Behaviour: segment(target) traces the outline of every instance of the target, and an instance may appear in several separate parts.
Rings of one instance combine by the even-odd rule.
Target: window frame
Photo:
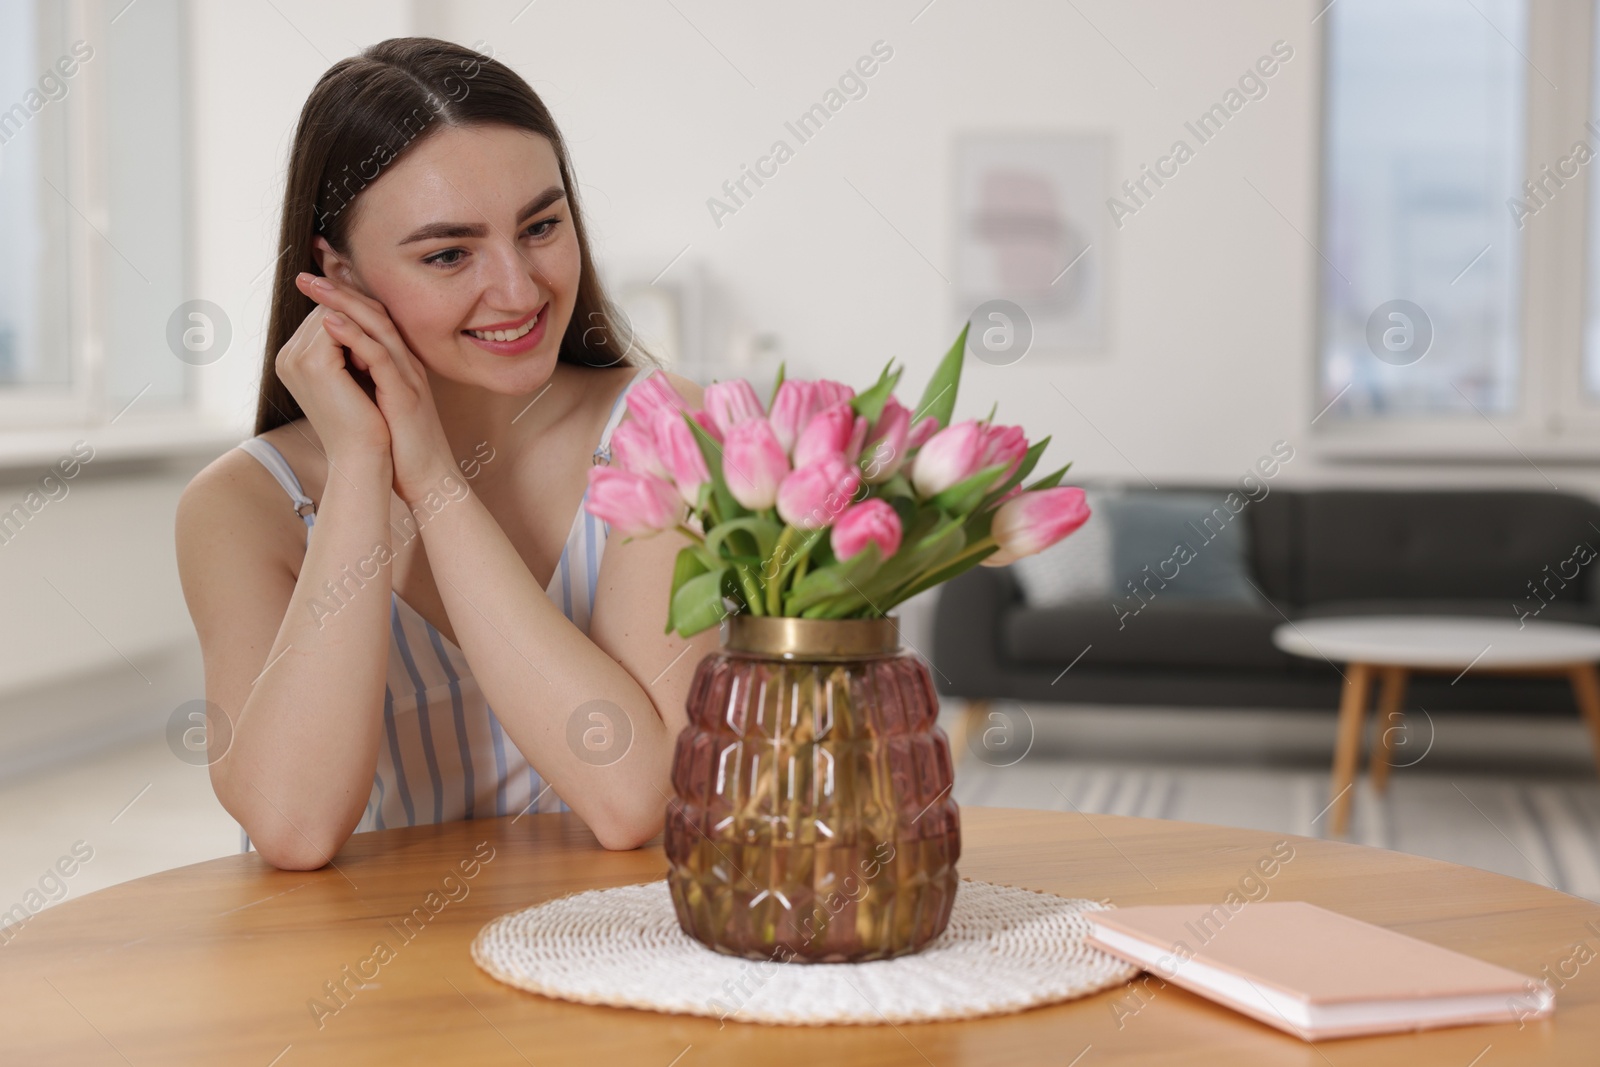
[[[114,405],[107,392],[109,292],[105,279],[110,260],[116,253],[90,222],[104,228],[110,213],[110,154],[107,140],[109,63],[101,59],[80,64],[72,80],[72,91],[48,106],[61,109],[66,173],[59,188],[70,203],[63,205],[68,289],[61,303],[68,326],[67,384],[0,384],[0,466],[5,462],[9,438],[19,447],[50,431],[87,430],[118,436],[126,425],[141,439],[149,438],[152,421],[190,423],[200,421],[198,368],[187,364],[181,370],[182,400],[142,413],[133,401]],[[50,44],[49,54],[69,54],[73,41],[86,40],[99,51],[106,47],[102,28],[129,6],[125,0],[31,0],[36,7],[59,10],[61,35]],[[183,195],[182,290],[190,291],[195,273],[193,196]],[[187,191],[193,182],[189,86],[183,86],[177,119],[184,156],[181,175]],[[177,4],[178,27],[185,43],[192,26],[188,4]],[[39,175],[40,196],[62,200]],[[194,435],[180,430],[179,438]]]
[[[1326,314],[1322,295],[1331,267],[1319,258],[1315,262],[1309,411],[1315,452],[1331,460],[1370,461],[1460,460],[1528,465],[1539,459],[1559,461],[1593,460],[1600,449],[1600,397],[1586,399],[1582,386],[1590,176],[1600,159],[1590,162],[1520,232],[1522,273],[1515,299],[1519,317],[1516,396],[1511,412],[1388,416],[1340,419],[1325,411],[1331,405],[1322,392]],[[1521,171],[1526,179],[1565,154],[1584,125],[1594,90],[1596,3],[1573,5],[1554,0],[1529,0],[1527,52],[1523,60],[1525,113]],[[1325,246],[1329,190],[1330,76],[1328,35],[1325,22],[1317,28],[1316,43],[1319,67],[1316,233]]]

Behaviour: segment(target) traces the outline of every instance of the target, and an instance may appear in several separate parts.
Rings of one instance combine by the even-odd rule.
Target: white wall
[[[284,0],[268,4],[218,4],[193,0],[189,3],[194,227],[197,293],[225,308],[233,322],[236,337],[227,355],[201,371],[200,395],[207,412],[234,421],[246,432],[253,419],[276,247],[285,173],[293,130],[301,107],[318,79],[334,62],[380,40],[413,32],[409,5],[388,0],[343,0],[337,4]]]
[[[690,246],[663,284],[699,264],[726,296],[726,313],[750,330],[774,334],[791,373],[865,382],[891,356],[909,364],[901,392],[913,399],[961,322],[950,293],[950,139],[954,131],[1038,129],[1110,133],[1115,184],[1156,158],[1259,57],[1283,39],[1295,54],[1246,108],[1096,254],[1106,257],[1112,303],[1106,351],[1077,357],[1037,355],[1005,368],[969,361],[957,414],[981,415],[999,400],[999,418],[1054,437],[1042,471],[1073,459],[1075,478],[1170,482],[1233,480],[1281,437],[1298,449],[1283,478],[1309,482],[1510,485],[1600,492],[1595,465],[1528,464],[1508,445],[1502,462],[1359,464],[1320,456],[1313,430],[1313,338],[1316,238],[1320,0],[1268,0],[967,4],[946,1],[864,5],[833,0],[800,8],[699,2],[667,4],[419,0],[418,4],[278,5],[328,57],[392,33],[421,32],[487,46],[526,77],[555,113],[569,142],[599,258],[613,277],[650,276]],[[199,158],[203,277],[238,306],[248,334],[231,366],[217,366],[208,399],[219,411],[247,410],[265,292],[248,281],[269,259],[286,141],[299,105],[325,60],[269,8],[196,5],[202,136],[213,146]],[[808,107],[878,39],[895,49],[860,100],[852,101],[737,213],[717,227],[705,202],[784,133],[783,123]]]
[[[1505,463],[1351,465],[1321,458],[1311,431],[1315,252],[1299,234],[1315,237],[1319,42],[1311,18],[1325,1],[1233,0],[1196,5],[1170,0],[856,4],[833,0],[783,8],[688,0],[672,3],[503,1],[192,3],[190,8],[195,294],[227,309],[237,338],[226,357],[200,371],[205,411],[249,432],[289,138],[307,92],[330,63],[384,37],[422,32],[489,46],[526,77],[555,113],[568,139],[601,264],[610,275],[652,275],[690,246],[662,284],[701,266],[726,298],[726,314],[749,329],[775,335],[792,374],[865,382],[891,355],[908,363],[901,394],[913,399],[960,325],[940,272],[950,275],[950,136],[958,130],[1037,129],[1110,133],[1116,183],[1167,150],[1182,129],[1281,38],[1296,54],[1252,102],[1097,253],[1110,270],[1112,309],[1105,352],[1075,357],[1032,356],[1004,369],[969,360],[957,414],[982,415],[998,400],[999,418],[1054,437],[1043,471],[1072,459],[1074,480],[1232,481],[1281,437],[1299,450],[1281,477],[1298,482],[1508,485],[1600,492],[1595,465],[1528,465],[1508,447]],[[125,674],[127,701],[160,704],[198,696],[192,637],[171,561],[172,507],[195,462],[79,486],[32,547],[15,546],[0,594],[36,606],[0,621],[0,720],[42,728],[38,690],[56,677]],[[852,101],[720,229],[705,204],[879,39],[895,49],[860,100]],[[64,575],[64,591],[164,688],[141,680],[65,606],[44,598],[34,574]],[[115,554],[94,553],[115,528]]]

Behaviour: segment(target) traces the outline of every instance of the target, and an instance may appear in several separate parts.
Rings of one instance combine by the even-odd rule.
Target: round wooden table
[[[826,1064],[830,1067],[1155,1064],[1405,1065],[1594,1064],[1600,1055],[1600,962],[1574,963],[1575,945],[1600,946],[1600,905],[1506,876],[1351,844],[1187,823],[1030,810],[965,808],[963,876],[1123,904],[1223,900],[1232,891],[1251,899],[1308,900],[1535,976],[1548,970],[1562,982],[1551,1019],[1309,1044],[1151,978],[1072,1002],[987,1019],[933,1024],[793,1028],[567,1003],[505,987],[477,970],[468,946],[484,922],[567,892],[661,879],[666,867],[659,843],[631,852],[606,852],[571,812],[453,823],[355,835],[329,867],[310,872],[276,871],[253,853],[192,865],[108,888],[46,910],[25,923],[0,953],[0,1064],[296,1066],[315,1064],[633,1064],[651,1066]],[[1265,878],[1256,865],[1286,840],[1294,854]],[[383,963],[373,953],[380,940],[392,949]]]
[[[1579,709],[1588,725],[1596,763],[1600,767],[1600,627],[1555,622],[1450,616],[1352,616],[1288,622],[1275,628],[1273,639],[1279,649],[1302,657],[1347,663],[1330,788],[1330,829],[1337,835],[1346,831],[1371,689],[1376,678],[1383,680],[1378,710],[1379,737],[1371,756],[1371,783],[1380,793],[1385,787],[1397,737],[1404,733],[1402,705],[1409,673],[1440,672],[1461,676],[1467,673],[1558,676],[1569,680]]]

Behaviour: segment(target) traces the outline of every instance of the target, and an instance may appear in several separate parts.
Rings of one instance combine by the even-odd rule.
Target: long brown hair
[[[289,162],[255,430],[259,434],[303,416],[301,408],[275,373],[276,356],[316,305],[298,289],[294,279],[300,272],[321,273],[313,255],[313,237],[323,235],[340,254],[347,254],[352,200],[415,144],[442,126],[506,125],[545,136],[556,154],[582,262],[574,309],[559,347],[558,360],[602,367],[660,362],[635,344],[622,315],[606,294],[591,256],[565,144],[551,114],[525,80],[504,64],[469,48],[431,37],[389,38],[333,65],[315,85],[300,114]]]

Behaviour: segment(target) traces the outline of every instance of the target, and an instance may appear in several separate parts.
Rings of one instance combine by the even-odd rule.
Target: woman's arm
[[[524,756],[608,848],[633,849],[660,831],[670,793],[666,787],[690,677],[682,668],[682,643],[645,634],[665,630],[668,588],[677,551],[686,542],[679,532],[662,532],[646,547],[629,545],[606,553],[606,595],[638,628],[608,626],[609,648],[592,641],[553,604],[491,514],[469,487],[466,495],[434,513],[421,528],[424,550],[455,635],[487,700]],[[330,282],[312,298],[342,316],[325,327],[373,377],[377,405],[388,425],[396,493],[414,510],[447,479],[459,479],[424,371],[381,304],[345,284]],[[569,723],[580,737],[595,712],[629,734],[629,748],[615,763],[596,761],[579,745],[568,746]],[[673,381],[691,404],[700,404],[700,389],[674,374]],[[710,648],[715,633],[699,635],[696,648]]]
[[[540,774],[611,850],[636,848],[660,832],[671,795],[670,773],[675,740],[686,722],[685,701],[697,662],[719,642],[716,629],[686,639],[664,633],[674,559],[687,539],[673,531],[626,543],[617,535],[605,549],[589,636],[573,624],[540,587],[508,538],[475,494],[439,511],[421,530],[426,553],[457,639],[483,692],[512,739]],[[624,755],[597,754],[570,740],[591,729],[629,738]],[[690,405],[699,406],[698,386],[678,378]]]
[[[253,457],[233,451],[197,475],[180,500],[176,536],[180,577],[203,652],[207,698],[229,721],[207,723],[212,783],[220,801],[250,834],[260,854],[275,866],[307,870],[325,865],[358,824],[370,795],[377,757],[387,665],[391,580],[389,522],[394,466],[385,417],[350,373],[343,347],[330,335],[344,320],[318,305],[275,357],[274,372],[297,400],[316,434],[305,436],[325,456],[329,470],[314,529],[295,577],[299,543],[286,526],[300,521],[285,505],[282,490]],[[225,752],[210,752],[220,735],[228,739]],[[302,291],[311,289],[310,275],[300,275]],[[350,356],[357,370],[368,369],[358,356]]]
[[[240,452],[217,461],[195,478],[179,502],[176,536],[180,577],[203,653],[207,698],[231,723],[231,739],[224,753],[210,750],[212,783],[221,803],[247,831],[261,856],[280,868],[311,869],[325,865],[357,825],[370,795],[381,733],[390,605],[389,525],[390,477],[387,456],[334,461],[297,581],[283,551],[285,522],[298,523],[280,489],[256,460]],[[228,739],[228,725],[211,722],[206,735],[213,745]]]

